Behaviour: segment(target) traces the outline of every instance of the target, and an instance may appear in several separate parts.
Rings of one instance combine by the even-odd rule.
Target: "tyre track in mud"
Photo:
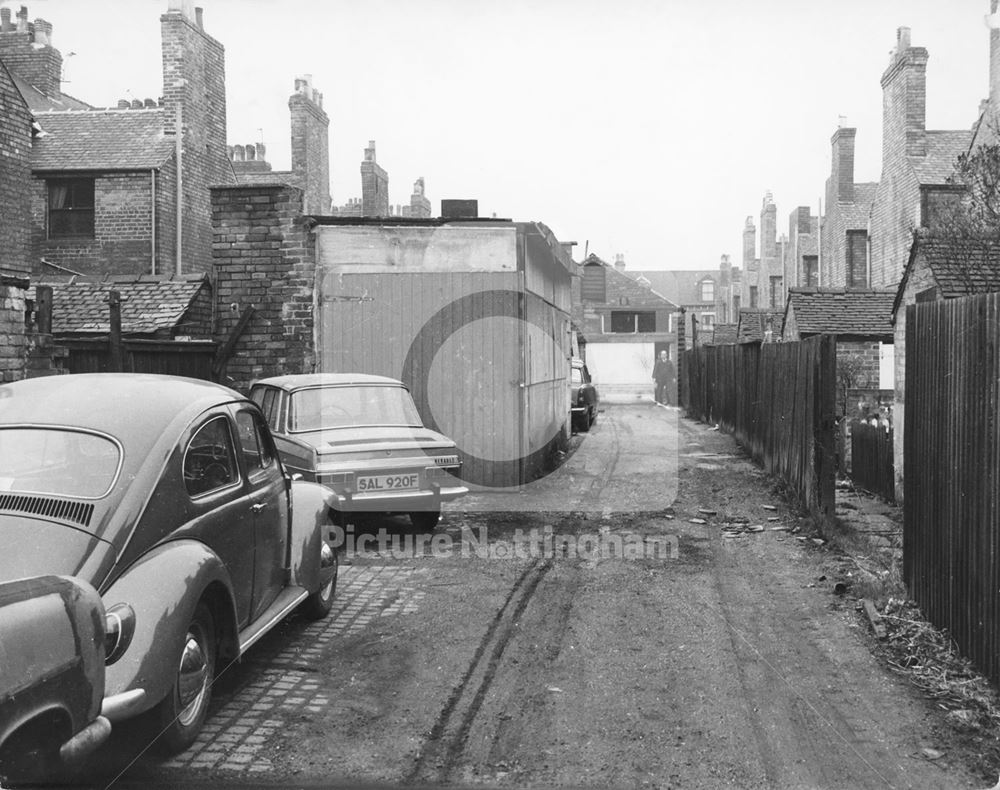
[[[502,721],[488,723],[488,755],[479,754],[480,749],[468,750],[468,738],[483,710],[487,697],[502,666],[509,645],[519,632],[519,622],[531,603],[539,587],[554,566],[554,558],[533,560],[516,581],[483,636],[462,679],[449,696],[406,778],[405,783],[444,783],[452,779],[460,765],[499,759],[507,736]],[[612,451],[602,459],[601,469],[584,489],[571,514],[567,513],[555,525],[556,531],[575,525],[579,511],[601,514],[600,499],[612,481],[621,452],[620,430],[616,421],[606,420],[601,423],[602,430],[611,432]],[[542,666],[553,661],[559,654],[573,604],[573,592],[578,584],[579,560],[564,562],[569,570],[568,578],[552,582],[555,587],[547,597],[556,597],[556,627],[545,631],[547,643],[539,647],[532,661],[542,660]]]
[[[482,638],[462,679],[450,695],[429,734],[427,740],[405,782],[442,782],[447,780],[462,752],[466,739],[501,662],[504,652],[516,629],[518,619],[527,607],[539,584],[552,567],[552,560],[538,560],[532,562],[519,577]]]

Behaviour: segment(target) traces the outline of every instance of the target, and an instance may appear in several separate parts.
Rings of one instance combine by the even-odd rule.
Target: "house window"
[[[707,278],[700,283],[700,302],[714,302],[715,298],[714,289],[715,282]]]
[[[757,308],[759,299],[757,286],[749,286],[750,308]]]
[[[611,311],[611,333],[636,333],[655,332],[655,312],[615,311]]]
[[[94,237],[95,233],[94,206],[94,178],[89,178],[51,180],[47,182],[48,192],[48,234],[50,238],[83,236]]]
[[[783,278],[779,276],[772,276],[770,279],[770,303],[772,308],[777,308],[783,305],[782,288],[782,282]]]
[[[701,322],[703,327],[707,329],[713,327],[715,323],[715,313],[701,313]]]
[[[867,272],[867,232],[863,230],[847,230],[847,287],[867,287],[868,283]]]
[[[583,267],[581,287],[581,300],[587,302],[595,302],[602,303],[606,302],[606,279],[604,267],[600,264],[593,264],[588,264]]]
[[[818,256],[814,255],[805,255],[803,258],[803,285],[806,287],[818,287],[819,283]]]

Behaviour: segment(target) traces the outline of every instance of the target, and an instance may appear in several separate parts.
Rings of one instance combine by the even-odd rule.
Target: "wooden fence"
[[[804,505],[815,514],[832,516],[834,511],[835,461],[834,457],[836,348],[833,336],[818,336],[800,342],[709,346],[696,347],[684,354],[682,392],[687,415],[705,422],[717,423],[729,432],[771,473],[776,474],[792,487]]]
[[[911,594],[931,621],[950,632],[963,654],[972,659],[996,683],[1000,677],[1000,485],[1000,294],[988,294],[946,301],[916,304],[906,308],[906,341],[904,460],[904,578]]]
[[[889,502],[894,502],[895,496],[893,432],[891,427],[875,426],[858,421],[851,423],[851,467],[850,476],[856,485],[883,498]]]
[[[115,361],[116,353],[107,339],[68,339],[58,338],[58,344],[68,349],[65,366],[70,373],[108,372],[118,370],[127,372],[167,374],[214,381],[213,368],[217,345],[210,341],[167,341],[124,339],[119,350],[120,362]]]

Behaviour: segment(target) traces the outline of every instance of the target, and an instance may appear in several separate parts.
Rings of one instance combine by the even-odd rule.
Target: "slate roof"
[[[715,302],[704,302],[701,297],[699,284],[707,277],[715,283],[715,289],[719,288],[720,274],[717,270],[640,270],[626,271],[627,275],[634,279],[647,282],[651,288],[672,302],[678,305],[713,304]]]
[[[875,181],[854,184],[854,202],[841,207],[841,213],[845,223],[845,229],[868,229],[869,215],[878,185]]]
[[[976,293],[1000,291],[1000,237],[961,240],[936,237],[922,230],[914,240],[903,276],[895,293],[891,311],[894,317],[902,301],[909,278],[917,256],[922,256],[932,273],[937,284],[939,297],[943,299],[955,298]]]
[[[762,308],[741,308],[739,318],[737,333],[737,343],[764,342],[768,322],[771,323],[772,332],[771,339],[777,341],[781,336],[784,320],[784,312],[780,310],[773,310]]]
[[[717,345],[724,344],[735,344],[737,341],[737,336],[738,324],[734,323],[721,323],[715,325],[712,339],[712,343]]]
[[[43,279],[35,281],[34,285],[47,285],[53,288],[52,334],[107,334],[109,330],[108,294],[109,290],[117,290],[121,296],[122,334],[151,334],[181,328],[180,321],[201,289],[211,287],[206,275],[192,275],[170,278],[145,275],[118,277],[112,276],[100,279],[80,277]],[[34,286],[28,291],[28,298],[34,298]]]
[[[45,134],[35,140],[32,151],[31,162],[33,171],[106,170],[147,170],[161,167],[173,154],[175,146],[173,137],[168,137],[163,133],[164,115],[162,108],[147,109],[41,112],[34,115]]]
[[[57,98],[48,96],[20,77],[12,74],[12,78],[25,100],[30,110],[34,113],[47,111],[74,110],[88,110],[93,109],[90,105],[67,94],[63,93]]]
[[[939,185],[946,184],[948,179],[954,172],[954,167],[958,156],[968,150],[973,134],[972,130],[933,130],[926,132],[926,155],[922,157],[909,157],[919,182],[925,185]]]
[[[854,336],[891,338],[893,332],[891,318],[895,289],[790,288],[786,310],[793,311],[795,323],[799,338],[822,333]]]
[[[672,309],[676,310],[679,305],[665,297],[662,293],[631,276],[618,270],[592,253],[580,265],[581,269],[585,264],[599,263],[605,268],[606,298],[606,304],[612,305],[616,307],[646,307]]]

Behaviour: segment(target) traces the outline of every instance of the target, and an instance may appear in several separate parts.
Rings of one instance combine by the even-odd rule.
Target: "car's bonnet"
[[[50,574],[77,576],[98,588],[114,562],[115,557],[110,544],[80,529],[38,518],[14,515],[0,515],[0,546],[4,547],[0,555],[0,580],[8,580],[32,576]]]

